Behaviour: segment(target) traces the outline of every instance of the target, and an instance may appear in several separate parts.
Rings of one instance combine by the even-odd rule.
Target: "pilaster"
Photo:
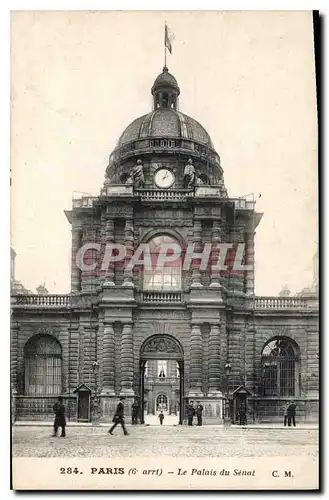
[[[131,259],[133,255],[134,251],[134,231],[133,220],[132,216],[126,216],[125,222],[124,237],[124,241],[126,249],[126,254],[124,274],[124,280],[123,285],[125,286],[134,287],[133,280],[133,269],[127,269],[127,264]]]
[[[77,265],[76,259],[77,253],[81,245],[82,233],[81,229],[72,226],[72,237],[71,260],[71,293],[78,293],[81,289],[81,271]]]
[[[201,253],[202,249],[202,245],[201,232],[202,228],[201,221],[202,220],[196,219],[194,221],[193,231],[193,235],[194,253],[199,254],[197,253]],[[199,264],[193,264],[193,259],[191,265],[193,266],[192,273],[192,280],[191,287],[202,287],[201,280],[201,275],[199,267]]]
[[[133,386],[134,364],[133,340],[132,329],[132,323],[125,323],[122,330],[121,349],[121,390],[120,395],[133,396],[134,394]]]
[[[190,343],[190,380],[189,397],[195,397],[202,396],[202,347],[201,324],[192,324],[191,328]]]
[[[212,239],[211,244],[212,242],[211,255],[211,270],[210,287],[221,288],[220,279],[220,270],[215,269],[218,259],[219,253],[219,245],[221,242],[221,233],[220,220],[213,220],[212,225]]]
[[[221,395],[220,386],[221,357],[221,349],[220,328],[218,324],[210,324],[209,345],[209,365],[208,370],[209,384],[208,395]]]
[[[102,394],[107,395],[115,395],[115,337],[113,325],[112,323],[104,323],[103,330],[103,387]]]
[[[110,247],[110,245],[113,245],[114,241],[114,222],[112,218],[107,218],[105,224],[105,240],[106,246]],[[105,271],[105,279],[104,284],[107,286],[115,286],[114,277],[114,263],[111,259],[108,263],[107,268]],[[106,253],[106,248],[105,251]]]
[[[252,270],[245,271],[244,284],[244,291],[247,296],[254,296],[254,231],[245,231],[245,243],[246,247],[245,252],[245,262],[247,266],[252,266]]]

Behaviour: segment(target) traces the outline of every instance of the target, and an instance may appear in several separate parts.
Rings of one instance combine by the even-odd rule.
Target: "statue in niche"
[[[163,368],[162,367],[159,374],[159,378],[165,378],[165,373]]]
[[[127,185],[133,185],[135,189],[136,188],[143,188],[144,186],[144,177],[143,164],[141,160],[138,160],[135,166],[132,167],[129,173],[129,176],[125,183]]]
[[[192,160],[191,158],[190,158],[187,163],[184,170],[184,188],[190,188],[194,187],[196,179],[196,175]]]

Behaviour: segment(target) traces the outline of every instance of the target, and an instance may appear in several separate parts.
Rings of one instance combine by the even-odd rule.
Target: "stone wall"
[[[191,291],[190,301],[176,306],[148,307],[136,304],[131,307],[116,306],[115,303],[94,307],[92,311],[86,307],[71,313],[67,310],[32,310],[18,308],[13,310],[11,328],[11,379],[13,394],[17,391],[15,402],[16,419],[52,419],[51,405],[53,397],[25,396],[24,377],[24,348],[27,341],[34,335],[42,333],[56,337],[62,346],[62,384],[64,397],[75,399],[73,392],[79,384],[85,383],[94,394],[95,386],[95,377],[92,370],[92,363],[96,360],[100,363],[97,378],[98,392],[102,393],[108,376],[113,377],[113,395],[102,394],[103,415],[109,418],[122,387],[122,337],[124,324],[131,322],[132,350],[132,387],[135,394],[139,396],[140,378],[140,350],[143,343],[150,335],[163,334],[172,336],[180,342],[184,352],[184,396],[188,398],[191,385],[191,343],[192,327],[200,327],[201,351],[195,353],[200,364],[196,372],[193,363],[193,373],[200,373],[200,386],[204,397],[215,389],[225,393],[227,381],[224,368],[228,360],[232,369],[228,378],[230,395],[240,385],[245,385],[252,394],[249,411],[253,420],[261,422],[281,421],[283,398],[264,398],[263,393],[261,371],[261,355],[264,345],[272,338],[278,336],[289,337],[297,343],[300,353],[300,392],[295,398],[299,418],[304,421],[315,420],[318,414],[318,401],[319,379],[318,359],[319,351],[317,310],[308,310],[303,312],[289,311],[256,312],[254,316],[244,307],[210,306],[216,295],[209,296],[207,287]],[[104,338],[113,330],[113,352],[108,359],[109,340]],[[71,403],[71,419],[76,417],[76,403]],[[210,300],[206,306],[201,304],[203,299]],[[115,287],[113,290],[117,300],[119,295]],[[129,302],[128,294],[124,300]]]

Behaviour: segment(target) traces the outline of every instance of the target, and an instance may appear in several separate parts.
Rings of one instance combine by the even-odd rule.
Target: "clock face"
[[[174,174],[170,170],[163,168],[162,168],[155,173],[155,177],[154,177],[156,185],[159,187],[164,188],[168,188],[173,184],[175,179]]]

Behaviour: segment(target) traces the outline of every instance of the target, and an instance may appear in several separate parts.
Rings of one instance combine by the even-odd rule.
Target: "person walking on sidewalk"
[[[63,403],[63,397],[59,396],[56,403],[54,404],[53,409],[55,416],[53,428],[53,437],[57,437],[58,428],[61,427],[61,433],[60,437],[66,437],[65,427],[66,427],[65,411],[65,407]]]
[[[284,426],[286,426],[288,422],[288,408],[290,404],[290,402],[286,402],[283,408],[284,416]]]
[[[129,434],[125,426],[124,417],[124,406],[123,402],[125,398],[124,397],[120,397],[119,403],[118,403],[115,414],[112,421],[113,423],[112,427],[110,428],[108,432],[112,435],[113,435],[113,431],[118,424],[121,424],[124,434],[125,435],[129,435]]]
[[[295,415],[296,417],[296,404],[293,402],[295,401],[291,401],[289,405],[287,410],[288,422],[288,426],[291,426],[291,422],[292,422],[294,427],[296,426]]]
[[[160,423],[160,425],[163,425],[164,417],[163,411],[161,410],[159,415],[158,416]]]

